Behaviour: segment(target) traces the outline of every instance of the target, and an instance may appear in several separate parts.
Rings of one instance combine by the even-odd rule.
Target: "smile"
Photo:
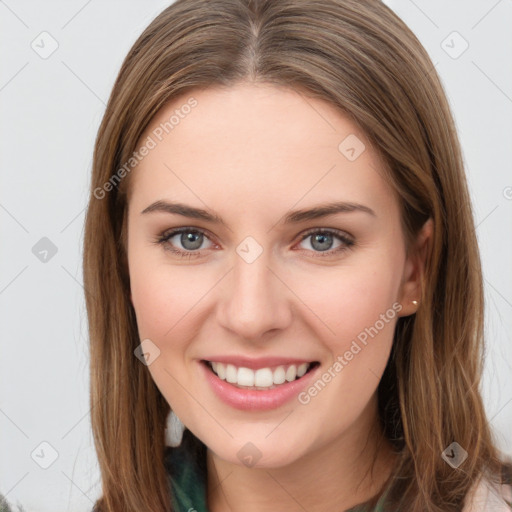
[[[222,401],[233,408],[247,411],[260,411],[278,408],[294,399],[313,381],[320,370],[320,365],[318,361],[309,362],[285,363],[281,358],[278,365],[272,365],[275,361],[266,361],[272,366],[263,366],[262,362],[246,361],[246,366],[238,366],[229,362],[198,360],[200,370],[206,382],[217,397]],[[255,366],[249,369],[247,366]]]
[[[272,389],[287,382],[291,382],[300,378],[308,372],[312,367],[318,363],[314,362],[308,363],[283,365],[279,365],[274,367],[265,367],[257,369],[253,369],[242,366],[238,367],[232,364],[226,364],[221,362],[207,361],[206,362],[215,374],[221,379],[242,389],[248,389],[265,390]]]

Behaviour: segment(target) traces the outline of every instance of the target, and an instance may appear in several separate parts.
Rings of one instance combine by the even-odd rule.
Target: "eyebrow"
[[[332,202],[321,204],[311,208],[289,212],[284,217],[284,224],[293,224],[325,217],[340,213],[363,212],[376,217],[376,213],[370,208],[362,204],[351,202]],[[140,213],[145,214],[153,212],[162,212],[172,214],[177,214],[185,217],[204,220],[216,224],[226,225],[222,218],[216,214],[206,210],[194,207],[177,202],[171,202],[162,200],[158,200],[150,205]]]

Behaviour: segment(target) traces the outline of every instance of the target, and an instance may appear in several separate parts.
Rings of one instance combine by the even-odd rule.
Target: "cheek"
[[[150,265],[135,265],[130,269],[131,277],[131,287],[133,303],[136,314],[140,336],[161,340],[170,337],[186,323],[189,316],[194,314],[193,307],[207,291],[206,285],[200,283],[198,276],[190,272],[184,272],[177,269],[173,270],[166,266]]]
[[[148,265],[134,259],[130,268],[132,298],[135,311],[140,340],[148,339],[158,347],[160,354],[148,368],[154,382],[173,409],[183,418],[188,418],[187,413],[190,397],[184,390],[183,383],[188,383],[186,389],[193,394],[194,383],[190,379],[188,360],[189,342],[197,336],[198,323],[194,319],[196,308],[200,308],[200,300],[207,290],[194,275],[193,271],[184,271],[184,268],[171,268],[167,265],[157,264]]]
[[[295,281],[294,289],[317,318],[325,324],[324,332],[332,338],[341,341],[354,337],[366,328],[371,326],[388,311],[388,317],[395,317],[396,309],[401,307],[397,302],[401,276],[400,264],[382,260],[378,264],[358,265],[329,269],[327,273],[303,274],[301,281]]]
[[[348,426],[362,411],[374,394],[387,364],[392,346],[395,327],[402,306],[396,300],[400,277],[399,265],[395,266],[390,260],[386,263],[381,259],[381,264],[340,269],[329,274],[329,280],[310,279],[298,293],[317,317],[315,321],[318,340],[330,354],[330,360],[325,362],[323,373],[319,375],[318,380],[299,397],[300,403],[306,406],[305,410],[319,417],[327,413],[332,424],[330,428],[318,425],[317,439],[325,439],[344,426]],[[318,284],[314,288],[313,280]]]

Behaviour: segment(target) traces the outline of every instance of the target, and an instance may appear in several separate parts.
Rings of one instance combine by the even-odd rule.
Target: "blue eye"
[[[201,255],[201,251],[197,251],[203,243],[205,239],[209,240],[205,233],[201,230],[194,228],[179,228],[163,234],[157,239],[157,243],[164,245],[166,250],[169,250],[181,257],[196,257]],[[175,248],[175,243],[171,243],[172,239],[179,236],[179,242],[185,250]]]
[[[162,234],[154,242],[163,245],[165,249],[180,257],[192,258],[202,256],[202,250],[199,250],[206,239],[211,242],[203,229],[183,227]],[[343,232],[332,229],[323,229],[315,228],[302,235],[301,243],[308,239],[311,239],[310,246],[313,249],[302,249],[300,250],[313,253],[314,257],[318,256],[323,257],[341,253],[354,245],[355,241]],[[335,240],[338,240],[338,246],[332,248]],[[182,248],[176,248],[176,244],[180,244]],[[172,241],[175,237],[176,241]]]
[[[302,236],[301,242],[308,239],[311,239],[310,244],[316,256],[324,257],[325,256],[331,256],[336,253],[340,253],[348,249],[354,245],[354,240],[338,230],[322,229],[315,228],[315,229],[309,231]],[[340,242],[336,248],[332,249],[335,238]]]

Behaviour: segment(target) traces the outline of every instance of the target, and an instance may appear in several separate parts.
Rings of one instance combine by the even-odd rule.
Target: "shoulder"
[[[509,465],[509,472],[505,472],[505,465],[502,477],[502,482],[498,483],[484,475],[473,486],[467,496],[464,508],[462,512],[512,512],[512,476]],[[508,464],[512,461],[507,460]]]

